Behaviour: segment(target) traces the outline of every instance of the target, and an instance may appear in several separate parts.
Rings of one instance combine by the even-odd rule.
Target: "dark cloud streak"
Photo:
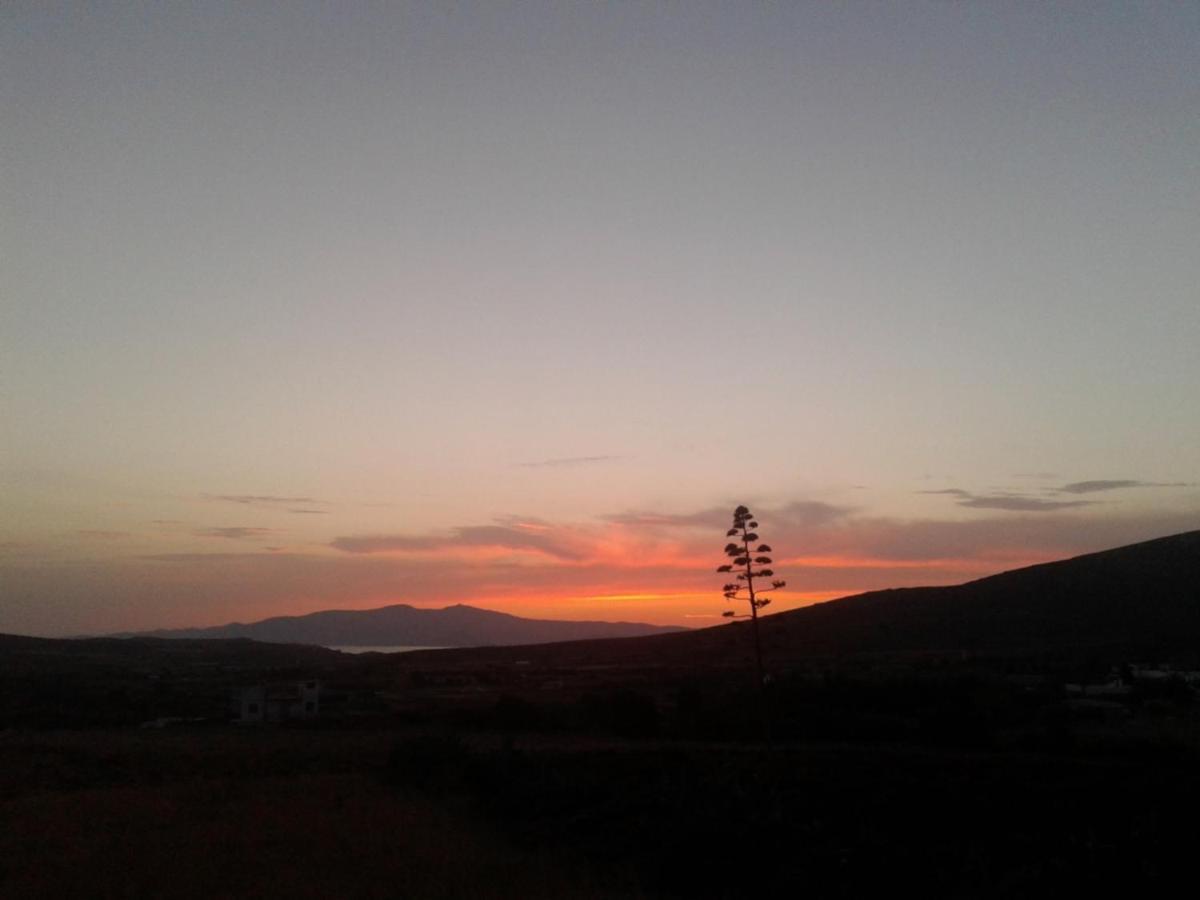
[[[935,495],[944,495],[954,497],[957,505],[965,508],[980,509],[989,509],[1020,512],[1051,512],[1091,505],[1096,501],[1076,500],[1047,500],[1019,493],[1006,493],[981,495],[957,488],[948,489],[916,491],[918,494]]]
[[[1056,501],[1018,495],[970,495],[956,501],[959,506],[977,509],[989,509],[1024,512],[1049,512],[1092,505],[1094,501]]]
[[[234,503],[241,505],[250,505],[273,506],[295,504],[318,504],[322,502],[310,497],[291,497],[268,495],[217,495],[207,494],[205,499]]]
[[[541,529],[531,529],[505,525],[456,526],[448,535],[376,535],[339,537],[329,543],[331,547],[351,554],[375,554],[393,552],[423,552],[460,548],[495,548],[519,551],[532,551],[563,560],[574,561],[581,558],[580,552]]]
[[[257,527],[235,526],[217,527],[195,530],[193,534],[199,537],[208,537],[235,540],[255,539],[274,533],[273,529]]]
[[[1117,479],[1115,480],[1093,480],[1076,482],[1064,485],[1056,490],[1062,493],[1083,494],[1131,488],[1148,488],[1189,487],[1187,483],[1178,482],[1170,483],[1149,482],[1130,479]]]

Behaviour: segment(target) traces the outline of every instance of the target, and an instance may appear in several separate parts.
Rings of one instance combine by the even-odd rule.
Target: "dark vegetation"
[[[1145,895],[1190,872],[1200,788],[1199,532],[951,588],[874,594],[762,619],[775,743],[761,744],[753,647],[744,624],[642,639],[353,657],[316,648],[237,641],[0,639],[0,896],[560,896],[742,897],[754,883],[769,895],[854,896],[909,889],[933,896],[1029,896],[1094,891]],[[239,684],[316,677],[325,685],[320,719],[256,728],[232,724],[231,693]]]

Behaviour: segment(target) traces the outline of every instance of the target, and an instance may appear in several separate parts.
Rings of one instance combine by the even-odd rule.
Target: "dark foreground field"
[[[215,730],[194,733],[92,732],[0,737],[0,897],[526,897],[605,896],[591,882],[588,868],[568,858],[520,845],[458,798],[389,786],[386,765],[395,739],[387,734]]]
[[[917,890],[927,896],[1025,896],[1086,891],[1149,893],[1192,869],[1200,777],[1195,754],[1179,747],[1081,753],[808,742],[776,747],[559,735],[461,735],[390,728],[332,731],[206,727],[193,731],[116,731],[0,734],[0,895],[7,897],[716,897],[769,896],[858,897],[868,892]]]

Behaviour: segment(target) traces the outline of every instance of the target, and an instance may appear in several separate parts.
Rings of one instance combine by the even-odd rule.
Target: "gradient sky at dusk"
[[[0,20],[0,631],[51,635],[224,622],[327,608],[470,603],[525,615],[713,624],[724,607],[716,568],[733,506],[750,504],[789,584],[780,607],[882,587],[949,582],[1200,526],[1200,5],[1193,3],[277,3],[214,3],[4,3]]]

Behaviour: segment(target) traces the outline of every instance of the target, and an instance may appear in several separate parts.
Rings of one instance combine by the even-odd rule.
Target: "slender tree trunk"
[[[751,609],[752,629],[755,653],[755,667],[764,742],[769,745],[772,741],[771,719],[763,659],[762,648],[757,611],[758,607],[754,590],[752,570],[753,564],[747,528],[743,524],[743,551],[747,559],[746,576]]]

